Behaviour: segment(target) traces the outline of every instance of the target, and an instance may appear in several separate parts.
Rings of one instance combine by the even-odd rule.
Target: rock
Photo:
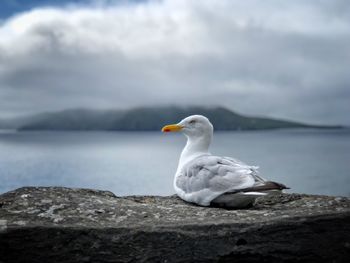
[[[227,210],[219,208],[201,207],[186,203],[175,196],[166,197],[144,196],[116,197],[112,192],[83,189],[76,189],[56,187],[25,187],[0,195],[0,262],[156,262],[346,262],[350,257],[350,199],[343,197],[322,196],[293,194],[283,194],[259,199],[253,208],[242,210]]]

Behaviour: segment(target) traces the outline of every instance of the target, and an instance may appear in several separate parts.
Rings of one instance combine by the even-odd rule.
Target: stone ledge
[[[86,189],[77,189],[57,187],[25,187],[0,195],[0,262],[192,262],[288,262],[304,261],[313,262],[346,262],[350,256],[350,199],[343,197],[321,196],[297,194],[284,194],[259,199],[253,208],[242,210],[230,210],[202,207],[186,203],[175,196],[166,197],[144,196],[117,197],[111,192]]]

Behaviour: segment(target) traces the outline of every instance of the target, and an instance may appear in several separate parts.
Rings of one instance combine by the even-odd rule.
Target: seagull
[[[173,184],[176,193],[182,200],[202,206],[212,206],[228,208],[245,208],[253,205],[257,197],[264,196],[268,194],[280,193],[284,189],[290,189],[283,184],[271,181],[268,181],[260,176],[257,171],[258,167],[248,165],[243,162],[233,158],[227,157],[221,157],[213,155],[209,152],[209,148],[213,135],[214,128],[209,119],[201,115],[192,115],[182,120],[176,124],[167,125],[162,128],[162,132],[181,132],[187,137],[187,141],[186,145],[182,151],[179,161]]]

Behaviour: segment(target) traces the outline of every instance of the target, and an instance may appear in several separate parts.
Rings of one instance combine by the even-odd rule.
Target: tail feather
[[[243,189],[238,190],[237,192],[246,192],[263,191],[276,190],[291,189],[283,184],[271,181],[265,181],[263,185],[255,186]]]
[[[211,201],[212,206],[236,209],[251,207],[255,203],[256,198],[269,194],[276,194],[280,193],[284,189],[290,189],[283,184],[271,181],[266,181],[263,185],[251,187],[243,189],[233,192],[226,193],[218,197]]]

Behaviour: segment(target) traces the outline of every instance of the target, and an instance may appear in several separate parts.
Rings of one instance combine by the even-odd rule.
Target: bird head
[[[192,115],[188,117],[187,117],[176,124],[167,125],[162,128],[162,132],[176,132],[180,131],[189,137],[200,137],[204,135],[211,135],[213,132],[213,126],[210,122],[209,119],[204,116],[200,115]]]

